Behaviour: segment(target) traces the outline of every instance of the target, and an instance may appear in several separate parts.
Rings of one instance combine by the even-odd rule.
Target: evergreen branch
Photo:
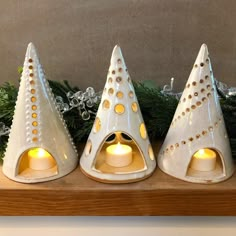
[[[137,96],[150,139],[162,138],[166,135],[178,104],[178,100],[174,96],[163,94],[160,88],[156,87],[151,83],[134,83],[135,92]],[[86,140],[91,130],[100,101],[98,101],[90,110],[92,111],[90,119],[85,121],[81,117],[78,109],[74,108],[64,113],[63,114],[67,126],[76,145],[80,142]],[[0,122],[3,122],[6,126],[10,127],[14,113],[14,109],[18,91],[15,86],[7,82],[0,86]],[[231,144],[232,153],[236,158],[236,96],[224,97],[223,95],[220,100],[223,114]],[[80,88],[72,86],[66,81],[61,82],[49,80],[49,83],[55,96],[60,96],[66,101],[68,101],[66,94],[70,91],[74,93],[80,90],[78,89]],[[0,156],[2,156],[5,150],[8,138],[7,136],[0,136]]]

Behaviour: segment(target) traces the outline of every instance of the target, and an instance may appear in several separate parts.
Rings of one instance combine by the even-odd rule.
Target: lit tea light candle
[[[195,169],[193,170],[204,171],[210,171],[215,169],[216,165],[216,154],[213,150],[207,149],[201,149],[195,153],[192,160],[190,168]]]
[[[35,149],[31,149],[28,153],[29,161],[29,168],[30,168],[34,170],[44,170],[52,168],[55,164],[55,160],[54,159],[48,152],[41,148],[33,148]]]
[[[121,167],[128,166],[132,161],[132,149],[130,146],[118,143],[118,144],[111,145],[106,148],[106,155],[105,162],[109,165],[115,167]]]

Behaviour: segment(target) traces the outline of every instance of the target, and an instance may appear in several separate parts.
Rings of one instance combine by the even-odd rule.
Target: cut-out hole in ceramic
[[[58,174],[58,170],[56,162],[53,156],[43,149],[38,147],[34,147],[23,152],[23,153],[19,159],[18,166],[16,169],[16,176],[19,178],[30,178],[37,179],[54,176]]]
[[[103,142],[97,154],[97,157],[94,162],[92,168],[99,172],[115,174],[125,174],[142,171],[146,168],[146,164],[143,156],[137,145],[133,139],[127,134],[123,132],[117,132],[109,135],[105,140],[110,137],[114,135],[116,136],[116,138],[108,143],[107,142]],[[132,148],[132,161],[129,165],[122,167],[115,167],[110,165],[106,163],[106,150],[109,146],[113,145],[117,145],[119,143],[122,145],[126,145]],[[124,136],[126,137],[124,140]]]
[[[215,155],[216,153],[215,167],[212,169],[208,171],[204,171],[192,168],[191,167],[194,158],[194,154],[192,157],[187,169],[186,178],[193,182],[196,180],[202,179],[205,182],[211,183],[212,182],[212,178],[214,175],[214,179],[221,178],[225,176],[225,167],[222,156],[216,149],[211,148],[210,150],[214,151]],[[204,149],[207,147],[203,148]]]

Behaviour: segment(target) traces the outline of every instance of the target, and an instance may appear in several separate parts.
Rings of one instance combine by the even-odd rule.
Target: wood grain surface
[[[34,184],[23,184],[14,182],[8,179],[0,171],[0,215],[47,215],[51,216],[62,215],[105,216],[111,215],[122,216],[130,215],[134,216],[155,215],[167,216],[186,215],[200,215],[204,216],[215,215],[236,215],[236,174],[225,182],[211,185],[193,184],[184,182],[176,179],[165,174],[158,169],[154,173],[150,178],[136,183],[128,184],[120,184],[116,185],[99,183],[84,176],[78,167],[76,170],[63,178],[49,182]]]

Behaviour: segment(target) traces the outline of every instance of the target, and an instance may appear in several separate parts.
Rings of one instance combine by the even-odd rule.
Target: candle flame
[[[33,148],[35,149],[31,149],[29,152],[31,157],[32,156],[34,158],[43,158],[49,156],[50,156],[50,154],[42,148]]]
[[[39,148],[38,151],[38,157],[43,157],[45,154],[46,153],[45,150],[44,150],[41,148]]]
[[[204,149],[200,149],[199,152],[200,155],[203,155],[205,153]]]
[[[118,144],[117,144],[115,149],[115,153],[120,153],[122,149],[122,147],[119,141]]]

